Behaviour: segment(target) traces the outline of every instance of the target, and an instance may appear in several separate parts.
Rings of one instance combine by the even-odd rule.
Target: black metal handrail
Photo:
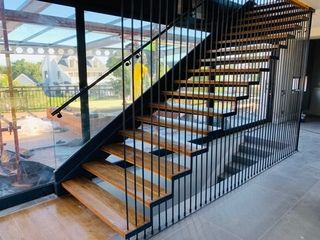
[[[53,116],[57,115],[58,119],[62,117],[61,111],[77,99],[82,96],[86,93],[93,87],[97,84],[115,71],[124,64],[125,64],[130,61],[130,59],[134,58],[135,56],[138,58],[140,57],[139,53],[162,35],[165,33],[178,22],[182,18],[184,18],[194,11],[203,4],[203,3],[208,0],[202,0],[190,11],[185,12],[185,13],[178,17],[176,19],[166,26],[167,27],[153,37],[147,42],[140,47],[139,49],[135,50],[132,54],[125,58],[120,62],[113,67],[88,86],[84,87],[80,92],[75,95],[59,107],[52,112],[51,115]]]

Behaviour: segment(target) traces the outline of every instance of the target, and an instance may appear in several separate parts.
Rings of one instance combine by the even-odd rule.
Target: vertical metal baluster
[[[186,52],[186,60],[185,69],[188,70],[189,54],[189,22],[190,24],[189,17],[190,19],[192,6],[191,7],[190,1],[188,1],[187,8],[187,33]],[[184,193],[184,218],[187,214],[187,207],[186,203],[187,193],[187,186],[186,188],[187,181],[187,177],[185,176],[183,177]],[[186,170],[187,166],[187,157],[185,154],[184,159],[184,167]],[[187,119],[184,119],[185,123],[184,125],[185,129],[187,128]],[[187,131],[185,130],[185,139],[187,138],[187,134],[186,136]],[[185,88],[189,87],[188,86],[186,83]],[[183,78],[187,80],[187,78],[185,77]],[[191,200],[191,196],[190,194],[190,198]],[[186,152],[186,148],[185,147],[185,150]],[[180,79],[178,80],[183,80],[181,79]],[[179,86],[180,88],[180,83]],[[186,144],[184,145],[186,146]]]
[[[165,67],[164,65],[165,73],[169,72],[168,71],[168,31],[166,31],[165,36]],[[166,153],[165,158],[165,185],[166,195],[168,192],[168,182],[167,178],[168,170],[168,156]],[[165,201],[165,227],[169,226],[168,225],[168,201]],[[168,26],[168,18],[169,10],[168,8],[169,4],[169,0],[166,0],[166,14],[165,25]],[[165,128],[165,149],[167,149],[167,140],[168,142],[167,135],[167,128]],[[165,116],[165,125],[167,126],[168,121],[167,118],[167,109],[164,110]],[[167,74],[165,74],[165,90],[168,91],[167,81]],[[173,195],[174,189],[171,189],[172,199],[173,197]],[[173,156],[171,153],[171,160],[173,164]],[[172,170],[171,174],[173,175],[174,173]],[[165,96],[165,100],[167,101],[167,99]]]
[[[151,41],[150,44],[150,86],[153,86],[153,41]],[[154,4],[153,0],[150,0],[150,10],[149,8],[150,14],[150,21],[149,19],[150,25],[150,30],[149,28],[150,34],[150,40],[154,39],[153,38],[153,8]],[[151,180],[151,199],[154,199],[154,187],[153,189],[154,179],[153,174],[154,170],[153,163],[154,159],[154,155],[152,155],[151,158]],[[151,132],[150,130],[151,138],[150,144],[151,146],[151,152],[153,152],[153,135],[154,137],[153,130],[154,126],[151,124]],[[150,96],[150,106],[153,102],[153,92],[151,89]],[[152,223],[151,229],[151,233],[153,236],[154,230],[154,226]],[[150,116],[152,122],[152,120],[153,108],[151,108],[150,111]],[[150,210],[151,214],[151,218],[153,212],[151,208]]]
[[[144,49],[142,48],[143,44],[143,20],[144,4],[144,0],[142,0],[140,6],[140,46],[141,50],[139,54],[140,54],[140,58],[141,64],[140,63],[141,83],[140,87],[141,97],[141,105],[140,103],[141,112],[140,116],[143,117],[144,115],[144,86],[143,88],[144,83],[145,75],[144,76],[143,65],[144,64],[143,57]],[[141,144],[141,148],[142,174],[142,199],[143,199],[142,203],[143,219],[145,223],[146,221],[146,211],[145,202],[146,204],[145,197],[145,168],[144,147],[144,134],[142,134]],[[145,123],[141,122],[141,131],[144,132],[144,124]],[[146,230],[144,230],[144,238],[146,238]],[[152,218],[152,216],[149,217]],[[152,219],[149,220],[152,221]]]
[[[129,232],[129,217],[128,194],[127,175],[127,165],[126,154],[125,143],[124,146],[123,150],[124,160],[124,164],[125,184],[125,199],[126,213],[127,229]],[[123,130],[126,130],[126,117],[125,112],[126,108],[125,93],[125,63],[123,62],[121,67],[122,69],[122,95],[123,111],[122,126]],[[121,0],[121,49],[122,61],[125,57],[124,50],[125,49],[124,44],[124,0]],[[125,137],[123,137],[123,142],[125,142]]]
[[[159,80],[161,76],[161,34],[158,39],[157,48],[158,46],[158,64],[157,68],[158,70],[157,79]],[[160,154],[157,158],[158,168],[158,198],[159,198],[161,193],[160,190]],[[163,1],[159,1],[159,7],[158,18],[159,16],[158,31],[160,35],[161,29],[161,25],[162,15],[161,17],[162,11],[162,6],[161,2]],[[161,135],[160,116],[158,116],[158,147],[160,150],[160,137]],[[158,206],[158,230],[161,231],[161,220],[160,207],[160,203]],[[158,98],[157,100],[159,105],[161,101],[160,97],[161,93],[161,91],[160,84],[158,84]],[[160,111],[157,112],[160,114]]]
[[[134,158],[134,167],[133,165],[134,171],[134,203],[135,221],[135,225],[138,226],[138,220],[137,201],[137,182],[136,161],[136,137],[135,118],[136,118],[135,113],[136,106],[135,105],[135,99],[139,96],[135,96],[135,87],[134,70],[135,66],[133,53],[134,51],[134,21],[133,23],[134,15],[134,0],[131,0],[130,9],[131,7],[131,56],[132,54],[131,63],[131,67],[132,65],[131,72],[131,79],[132,109],[132,117],[133,137]],[[138,234],[135,236],[138,237]]]
[[[212,140],[210,135],[213,135],[214,130],[214,126],[210,126],[208,122],[206,122],[206,129],[209,133],[207,138],[210,142],[208,145],[208,150],[210,146],[211,148],[211,153],[209,157],[207,154],[208,159],[210,157],[210,185],[209,183],[210,190],[209,195],[209,199],[210,203],[213,199],[212,197],[213,193],[213,189],[215,192],[215,183],[216,183],[215,179],[213,184],[213,175],[212,177],[213,173],[215,178],[216,178],[216,174],[217,158],[213,155],[214,149],[214,140]],[[213,2],[212,7],[208,6],[213,10],[209,11],[209,12],[213,13],[209,16],[211,16],[210,27],[210,33],[211,37],[210,38],[209,57],[210,61],[209,61],[211,65],[213,65],[213,61],[212,57],[213,53],[213,43],[215,35],[214,32],[214,27],[215,9],[215,5]],[[208,84],[208,93],[210,93],[211,85],[212,84]],[[205,54],[205,55],[207,59],[208,54],[208,50]],[[204,84],[203,84],[205,87],[205,80],[203,80]],[[212,133],[210,133],[210,128],[212,129]],[[213,164],[214,166],[214,171],[213,168]],[[213,81],[216,82],[216,80]]]
[[[204,5],[206,10],[204,14],[205,20],[205,32],[206,34],[204,44],[203,58],[206,59],[207,47],[210,44],[206,41],[208,41],[208,37],[207,34],[210,29],[208,26],[209,22],[208,20],[209,14],[209,3],[210,2],[206,1],[202,4]],[[208,192],[208,180],[209,156],[210,147],[208,142],[206,142],[207,150],[205,157],[205,200],[204,204],[207,204]],[[203,139],[204,135],[203,136],[204,130],[205,127],[207,131],[207,124],[202,118],[202,128],[200,134],[198,132],[197,135],[200,135],[202,138]],[[210,93],[207,88],[204,85],[200,87],[203,88],[204,93],[205,91],[206,90],[208,95],[210,95]],[[205,107],[205,102],[203,99],[203,104]],[[209,112],[209,107],[207,107],[207,112]],[[210,62],[210,69],[212,65]],[[203,140],[202,139],[202,141],[203,144]]]
[[[180,31],[179,34],[180,34],[179,39],[179,50],[178,48],[179,60],[183,59],[182,58],[181,53],[182,33],[182,18],[184,11],[184,5],[182,0],[181,3],[181,7],[180,5],[181,11],[179,18],[179,23],[177,24]],[[180,171],[181,159],[181,153],[180,155],[181,149],[180,147],[181,143],[181,124],[180,117],[178,119],[178,142],[177,140],[178,146],[178,153],[179,151],[178,157],[178,161],[179,169]],[[181,190],[180,192],[181,179],[179,179],[177,180],[178,186],[178,191],[177,195],[178,199],[178,222],[180,219],[180,213],[181,209],[180,204],[180,198]],[[179,110],[181,107],[181,100],[182,102],[181,93],[181,88],[179,83],[178,92],[179,90],[179,95],[178,99],[179,103]],[[178,64],[179,70],[178,78],[181,79],[181,62],[180,60]],[[174,135],[173,137],[174,132],[172,130],[172,138],[174,138]],[[184,145],[186,145],[186,140],[185,138]],[[184,153],[186,149],[184,146]],[[173,97],[172,100],[174,99]],[[179,114],[180,115],[180,111]]]
[[[172,68],[173,68],[175,64],[174,60],[175,50],[175,39],[176,41],[175,34],[176,24],[174,23],[172,27],[173,37],[172,43],[173,47],[172,64]],[[174,0],[173,5],[173,19],[176,19],[176,14],[178,1],[176,0]],[[173,71],[172,70],[171,80],[172,78],[171,85],[171,96],[173,96],[174,89],[174,85],[173,81],[175,78]],[[173,196],[171,203],[172,201],[172,215],[171,219],[172,225],[174,222],[174,198]],[[172,162],[171,167],[172,167],[171,171],[174,172],[174,157],[172,154]],[[170,111],[171,115],[171,124],[173,124],[173,118],[174,114],[173,110]],[[174,102],[172,98],[171,99],[171,109],[173,109]],[[172,191],[174,191],[174,182],[172,182]],[[173,146],[173,136],[171,139],[171,143]],[[167,97],[166,99],[166,106],[167,104]]]

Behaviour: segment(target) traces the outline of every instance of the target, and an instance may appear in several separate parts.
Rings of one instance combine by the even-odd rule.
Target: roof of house
[[[23,73],[18,76],[18,77],[13,80],[14,84],[23,85],[36,86],[38,85],[37,81],[30,76],[27,75]]]

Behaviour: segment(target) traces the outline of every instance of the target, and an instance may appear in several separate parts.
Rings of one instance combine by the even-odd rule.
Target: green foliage
[[[41,63],[32,63],[28,62],[24,59],[20,59],[22,60],[18,60],[12,63],[12,69],[13,79],[17,78],[20,74],[24,73],[26,75],[31,77],[39,83],[40,83],[43,81],[42,77],[41,68],[40,70]]]
[[[0,88],[7,87],[8,87],[8,79],[7,75],[2,73],[1,71],[0,73]]]
[[[113,75],[116,79],[113,81],[111,83],[113,90],[116,95],[121,95],[122,97],[122,87],[123,89],[122,79],[124,79],[125,91],[125,97],[129,96],[131,93],[131,81],[132,77],[131,75],[132,65],[128,66],[124,66],[124,68],[120,67],[116,70],[113,73]],[[112,51],[111,56],[107,61],[106,65],[109,70],[123,60],[122,59],[121,55],[122,55],[121,51]]]

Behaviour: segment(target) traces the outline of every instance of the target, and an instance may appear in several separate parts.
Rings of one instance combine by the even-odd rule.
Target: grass
[[[108,100],[89,100],[89,105],[90,109],[101,109],[105,110],[112,109],[117,109],[122,108],[122,99],[112,99]],[[78,101],[76,102],[74,102],[69,105],[70,108],[79,109],[80,107],[80,102]]]

